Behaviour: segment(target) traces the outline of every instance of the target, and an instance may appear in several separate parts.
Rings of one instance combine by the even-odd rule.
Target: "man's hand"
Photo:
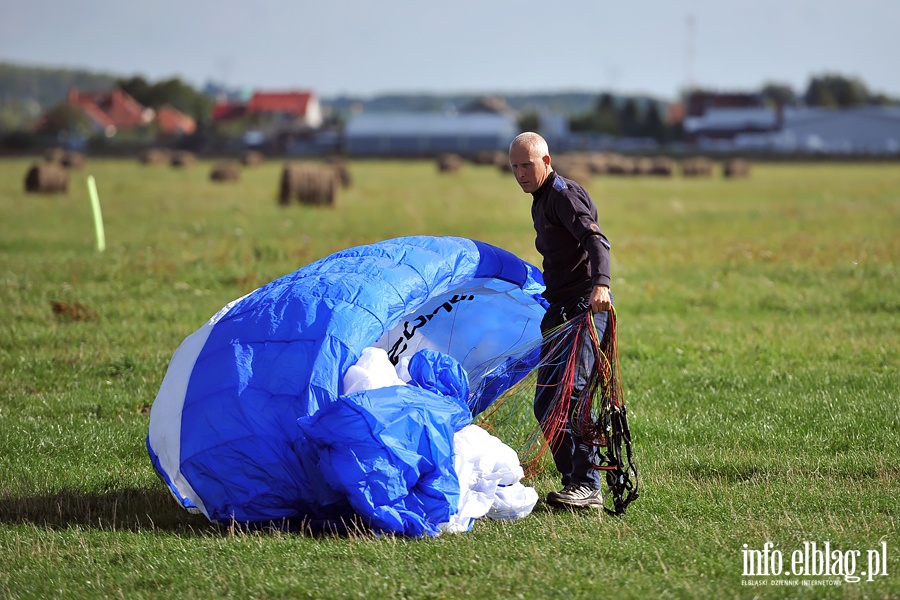
[[[593,287],[590,300],[590,306],[593,314],[604,311],[609,311],[611,308],[611,300],[608,286],[598,285]]]

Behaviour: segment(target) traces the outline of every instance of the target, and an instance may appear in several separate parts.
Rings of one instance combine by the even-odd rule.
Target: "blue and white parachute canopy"
[[[331,522],[359,515],[382,530],[408,534],[435,533],[436,524],[446,522],[456,512],[460,486],[453,468],[452,438],[503,391],[520,380],[534,363],[544,309],[542,276],[536,267],[497,247],[464,238],[419,236],[394,239],[341,251],[280,278],[225,306],[177,348],[151,410],[147,447],[156,470],[185,509],[200,511],[213,521],[252,523],[275,521]],[[416,385],[345,393],[342,377],[369,346],[384,350],[393,364],[404,364],[422,350],[416,371],[426,373]],[[446,385],[439,383],[459,375],[465,380]]]

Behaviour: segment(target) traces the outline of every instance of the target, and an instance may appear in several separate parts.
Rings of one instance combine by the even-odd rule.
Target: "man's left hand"
[[[598,285],[593,287],[590,300],[591,311],[595,314],[604,311],[609,311],[612,305],[608,286]]]

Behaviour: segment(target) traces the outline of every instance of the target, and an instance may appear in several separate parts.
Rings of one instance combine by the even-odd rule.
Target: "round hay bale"
[[[609,158],[608,167],[608,173],[612,175],[628,176],[634,174],[636,170],[635,160],[631,157],[617,154],[611,154]]]
[[[170,152],[168,150],[155,148],[151,148],[142,152],[139,158],[140,163],[146,165],[151,165],[166,164],[170,162],[171,156]]]
[[[293,199],[302,204],[330,206],[336,205],[339,182],[339,176],[331,166],[301,162],[299,163],[289,163],[284,166],[281,177],[279,197],[279,203],[283,206],[290,204]]]
[[[563,177],[577,182],[582,185],[586,185],[592,179],[592,174],[586,161],[580,155],[564,155],[552,160],[551,165],[554,171]]]
[[[80,169],[84,167],[86,160],[84,155],[78,152],[72,151],[66,151],[60,162],[65,167],[71,169]]]
[[[723,166],[723,175],[727,178],[731,178],[748,177],[750,173],[750,164],[748,160],[741,158],[731,158],[726,161]]]
[[[440,173],[454,173],[459,171],[463,165],[464,161],[460,155],[452,153],[446,153],[438,155],[437,159],[437,168]]]
[[[501,152],[498,151],[495,155],[494,162],[495,167],[502,173],[507,174],[512,172],[512,168],[509,161],[509,157],[507,153]]]
[[[714,165],[712,160],[706,157],[695,157],[682,160],[681,165],[681,171],[683,176],[688,177],[707,177],[713,175]]]
[[[487,150],[477,152],[469,157],[472,164],[483,166],[485,165],[492,166],[496,164],[497,154],[502,154],[502,152]]]
[[[330,157],[326,160],[326,164],[330,166],[335,171],[342,188],[349,188],[352,184],[352,178],[347,161],[345,159],[338,157]]]
[[[597,152],[591,152],[586,157],[586,164],[593,175],[603,175],[608,174],[611,160],[609,153]]]
[[[52,147],[46,149],[43,154],[44,160],[51,163],[61,163],[67,151],[60,147]]]
[[[26,193],[67,193],[69,180],[67,171],[60,164],[43,162],[34,164],[27,172],[24,183]]]
[[[193,166],[196,161],[196,156],[188,151],[180,150],[172,153],[170,161],[171,166],[177,168],[187,168]]]
[[[644,176],[652,174],[653,168],[653,160],[648,157],[635,157],[634,162],[633,175]]]
[[[242,153],[240,161],[244,166],[259,166],[266,160],[262,152],[254,150],[247,150]]]
[[[226,161],[215,164],[213,167],[210,174],[210,180],[214,182],[237,182],[240,178],[240,169],[239,165],[231,161]]]
[[[657,156],[652,159],[652,163],[651,174],[657,176],[670,177],[674,175],[676,168],[676,164],[674,160],[668,157],[662,156]]]

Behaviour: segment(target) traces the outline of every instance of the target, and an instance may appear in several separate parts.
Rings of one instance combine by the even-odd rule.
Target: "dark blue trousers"
[[[576,317],[580,317],[590,308],[587,297],[572,301],[551,304],[542,320],[541,329],[545,337],[541,352],[541,365],[538,370],[533,412],[539,423],[543,424],[549,414],[557,387],[564,371],[567,352],[555,351],[564,356],[553,356],[554,351],[546,336],[549,331]],[[575,434],[569,423],[551,449],[555,464],[562,477],[562,485],[584,485],[596,489],[600,488],[601,479],[599,470],[593,468],[597,461],[597,448],[585,443],[580,436]],[[587,383],[589,374],[596,366],[589,339],[585,339],[578,351],[578,363],[573,394],[573,400]],[[608,312],[604,311],[592,316],[601,341],[606,334]]]

